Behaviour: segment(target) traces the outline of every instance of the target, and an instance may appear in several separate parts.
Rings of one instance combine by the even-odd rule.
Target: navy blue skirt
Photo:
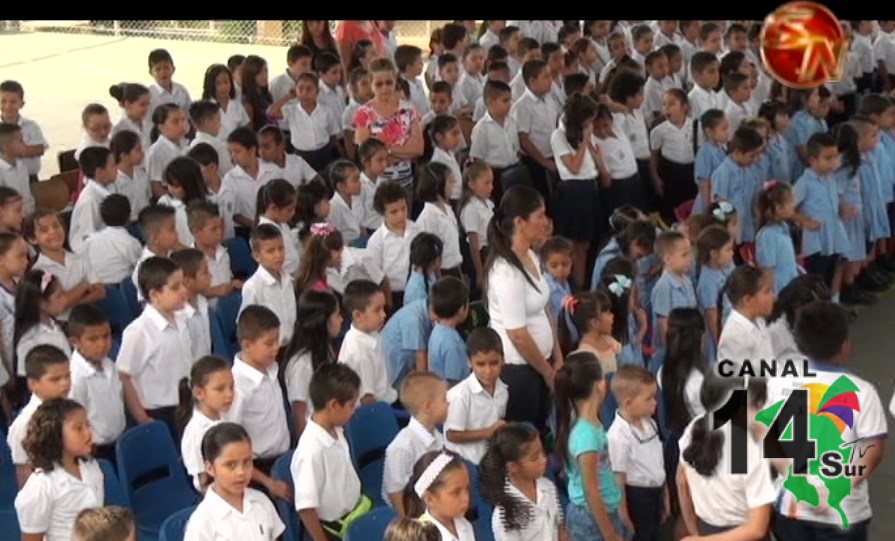
[[[596,182],[592,179],[585,180],[562,180],[559,184],[559,191],[556,210],[556,229],[557,233],[569,239],[577,241],[594,241],[599,238],[603,221],[603,211],[600,204]]]

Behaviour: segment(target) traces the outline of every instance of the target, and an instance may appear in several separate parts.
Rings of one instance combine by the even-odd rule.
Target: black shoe
[[[869,304],[875,304],[879,297],[873,293],[862,288],[858,285],[856,283],[853,287],[857,293],[867,299]]]
[[[889,284],[880,277],[868,269],[859,276],[857,282],[861,288],[871,292],[882,292],[889,289]]]
[[[860,289],[854,286],[844,288],[840,296],[840,300],[843,304],[852,305],[870,305],[876,302],[876,297],[867,292]]]
[[[877,258],[877,262],[881,267],[890,272],[895,272],[895,259],[891,254],[887,254],[887,255]]]
[[[881,267],[871,267],[869,270],[871,274],[877,276],[879,281],[885,284],[890,288],[895,282],[895,275],[885,270]]]

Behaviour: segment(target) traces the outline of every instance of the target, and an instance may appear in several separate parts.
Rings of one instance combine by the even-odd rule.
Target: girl
[[[299,258],[302,259],[302,255],[311,234],[310,229],[312,225],[325,221],[330,212],[331,206],[327,187],[321,182],[313,181],[300,187],[297,192],[297,201],[295,217],[295,226],[298,231],[299,245]]]
[[[421,456],[413,468],[413,472],[403,495],[405,509],[409,517],[420,517],[420,521],[433,523],[438,528],[442,540],[475,541],[474,527],[464,516],[470,504],[470,474],[464,461],[456,454],[450,451],[430,451]]]
[[[661,202],[662,217],[669,223],[675,221],[675,209],[684,202],[692,200],[699,194],[692,180],[694,176],[694,157],[696,144],[693,121],[689,116],[689,101],[685,92],[678,88],[673,88],[663,93],[663,110],[666,120],[654,128],[650,134],[651,159],[650,164],[656,190]]]
[[[798,181],[808,164],[807,149],[807,141],[813,133],[823,133],[829,130],[825,119],[830,109],[829,101],[830,93],[826,86],[820,85],[814,88],[797,91],[792,95],[790,110],[796,111],[792,116],[792,121],[785,135],[789,146],[790,166],[790,175],[794,182]]]
[[[708,225],[714,224],[723,226],[731,235],[735,240],[740,230],[739,223],[739,216],[737,211],[730,202],[722,201],[716,201],[709,206],[706,212],[708,219]],[[739,260],[738,264],[743,263]]]
[[[446,166],[455,180],[448,195],[451,205],[456,209],[462,193],[461,181],[463,178],[461,174],[460,165],[457,160],[456,152],[463,138],[458,119],[452,115],[438,115],[433,119],[428,128],[433,149],[431,157],[431,163],[440,163]]]
[[[88,282],[88,270],[85,259],[65,249],[66,232],[59,216],[54,212],[39,208],[25,220],[24,232],[30,243],[38,245],[39,255],[31,270],[40,270],[54,274],[59,281],[60,292],[64,309],[58,316],[59,321],[67,321],[70,309],[77,304],[94,302],[105,298],[105,288],[100,284],[94,285]]]
[[[767,150],[771,159],[770,178],[780,182],[791,183],[792,179],[790,167],[791,166],[790,149],[784,135],[789,126],[790,116],[786,105],[778,101],[768,101],[760,105],[759,116],[767,120],[771,127],[771,133],[767,143]]]
[[[327,269],[332,268],[337,270],[341,268],[342,253],[344,245],[341,233],[330,224],[324,222],[315,224],[310,227],[311,236],[301,260],[296,279],[296,291],[300,294],[308,290],[331,291],[327,281]]]
[[[716,362],[715,351],[720,331],[731,309],[729,297],[721,294],[725,283],[735,268],[733,260],[733,239],[727,230],[722,227],[714,225],[702,230],[697,241],[697,247],[701,268],[697,285],[697,292],[699,307],[703,314],[709,334],[704,350],[709,363]]]
[[[786,285],[798,275],[797,263],[792,238],[786,221],[795,215],[795,203],[792,189],[789,185],[782,183],[768,183],[768,187],[758,194],[759,228],[756,238],[756,259],[759,266],[764,269],[773,272],[775,284],[775,293],[779,293]]]
[[[150,93],[148,88],[139,83],[121,83],[110,87],[109,92],[112,97],[116,99],[123,111],[122,116],[112,129],[111,134],[113,136],[122,131],[130,131],[138,135],[144,152],[150,148],[151,142],[152,123],[146,119],[150,106]]]
[[[795,327],[797,314],[802,307],[816,301],[828,301],[832,298],[829,289],[818,275],[806,274],[797,277],[779,292],[773,310],[768,319],[767,331],[770,338],[775,358],[780,360],[801,359],[805,357],[796,344],[793,331]]]
[[[351,73],[354,69],[361,68],[367,69],[370,63],[376,56],[376,49],[373,42],[367,39],[361,39],[356,42],[353,49],[347,72]]]
[[[13,344],[18,366],[18,375],[25,377],[25,360],[29,352],[38,345],[54,345],[69,356],[71,355],[71,347],[61,326],[56,323],[55,319],[65,308],[65,300],[60,282],[51,273],[40,270],[31,270],[20,280],[15,296],[15,325]]]
[[[24,276],[29,264],[27,245],[22,237],[16,233],[6,232],[0,234],[0,338],[2,338],[2,367],[0,367],[0,380],[5,385],[11,376],[18,374],[14,357],[14,337],[16,314],[16,295],[17,283]],[[11,411],[6,400],[6,393],[2,393],[3,400],[2,404],[8,419],[12,419]]]
[[[382,225],[383,217],[375,210],[373,202],[376,188],[388,165],[388,149],[386,145],[377,139],[370,138],[361,145],[358,150],[362,166],[362,171],[360,176],[361,186],[361,199],[363,203],[364,215],[362,226],[367,229],[366,233],[370,235]]]
[[[104,477],[99,465],[91,456],[93,440],[86,410],[78,403],[69,399],[61,398],[48,401],[39,406],[32,417],[23,445],[35,470],[16,497],[15,506],[23,541],[67,541],[71,539],[76,517],[83,509],[102,507],[104,500]]]
[[[604,207],[604,211],[617,207],[628,205],[638,208],[643,208],[643,181],[637,167],[637,163],[631,143],[627,136],[614,126],[611,110],[603,103],[597,105],[593,130],[594,144],[600,149],[600,153],[604,159],[606,170],[600,169],[600,180],[603,187],[608,187],[607,206]]]
[[[431,162],[419,168],[418,175],[417,198],[424,203],[423,211],[417,217],[416,223],[422,231],[434,234],[440,238],[444,244],[441,273],[461,278],[460,267],[463,261],[459,245],[459,229],[456,217],[453,210],[447,201],[449,194],[453,192],[453,187],[457,180],[448,167],[440,163]]]
[[[265,224],[272,224],[282,232],[284,243],[285,257],[283,265],[283,270],[293,277],[297,271],[299,264],[298,238],[294,231],[288,224],[293,220],[296,210],[296,191],[292,184],[282,179],[276,179],[269,182],[258,191],[257,203],[258,225]]]
[[[483,21],[479,29],[478,38],[478,42],[482,47],[486,55],[492,46],[500,44],[500,37],[501,31],[506,27],[506,20],[489,20],[487,21]]]
[[[431,92],[433,84],[438,81],[437,74],[437,58],[444,53],[444,48],[442,42],[443,31],[442,28],[436,28],[431,32],[429,43],[429,52],[426,70],[424,77],[428,88]]]
[[[273,100],[268,88],[268,66],[264,59],[255,55],[248,55],[241,67],[241,81],[242,101],[246,112],[251,122],[252,129],[256,132],[266,125],[271,122],[266,113]]]
[[[493,505],[492,526],[497,541],[509,540],[534,541],[539,540],[558,541],[567,539],[556,488],[552,481],[545,477],[547,458],[538,433],[532,426],[522,423],[510,423],[497,431],[490,439],[487,451],[480,463],[481,488],[483,497]]]
[[[771,314],[775,298],[773,278],[770,273],[749,265],[737,267],[728,279],[724,289],[728,296],[733,307],[719,337],[717,360],[730,360],[739,365],[745,362],[755,363],[763,359],[773,359],[773,354],[764,319]]]
[[[613,338],[614,316],[609,298],[604,291],[594,291],[567,297],[562,315],[564,325],[560,325],[560,338],[565,347],[564,351],[587,352],[592,353],[600,363],[603,374],[607,377],[617,371],[617,356],[621,349],[621,343]]]
[[[154,197],[160,198],[166,194],[164,174],[168,165],[176,158],[184,155],[184,150],[182,144],[188,129],[188,125],[183,110],[173,103],[159,105],[152,114],[152,120],[154,125],[151,138],[153,143],[146,155],[146,169],[151,182],[152,192]]]
[[[663,365],[656,375],[662,393],[664,418],[661,424],[666,436],[673,436],[666,439],[676,441],[693,418],[700,416],[706,411],[701,402],[699,396],[706,368],[702,345],[705,339],[706,327],[703,315],[696,308],[676,308],[669,314],[667,339],[668,345]],[[676,466],[679,457],[669,456]],[[676,467],[670,470],[676,471]]]
[[[542,266],[545,270],[544,278],[550,287],[550,312],[554,322],[563,322],[560,317],[566,298],[572,294],[572,286],[569,279],[571,273],[573,245],[569,240],[562,237],[550,237],[540,248],[540,257]],[[574,339],[577,343],[577,334]]]
[[[875,301],[876,297],[858,287],[854,282],[861,271],[867,255],[865,225],[863,215],[860,168],[862,151],[870,150],[860,148],[863,139],[868,144],[874,141],[875,137],[861,138],[854,126],[848,123],[840,123],[831,130],[840,152],[840,167],[835,174],[840,201],[840,205],[851,209],[851,217],[842,219],[849,240],[843,279],[844,284],[841,301],[848,304],[870,304]],[[778,295],[781,288],[777,288]]]
[[[403,304],[405,305],[417,300],[429,298],[429,288],[438,278],[440,272],[443,247],[441,239],[430,233],[423,232],[418,234],[411,243],[410,254],[411,271],[403,296]]]
[[[339,56],[337,43],[332,35],[329,25],[330,21],[324,20],[304,20],[302,26],[301,44],[306,46],[311,49],[315,56],[319,53],[325,51],[331,52]]]
[[[592,239],[600,238],[602,220],[596,182],[598,174],[595,159],[596,151],[592,141],[593,127],[597,105],[591,98],[575,93],[567,99],[564,111],[564,124],[553,131],[550,140],[555,163],[561,180],[559,187],[558,204],[556,213],[558,233],[573,241],[572,269],[577,283],[584,283],[587,253]]]
[[[232,73],[228,67],[222,64],[213,64],[206,70],[204,78],[202,99],[215,101],[220,105],[221,115],[220,129],[216,137],[225,142],[229,134],[236,128],[250,125],[251,121],[244,106],[237,100],[234,86]]]
[[[159,198],[158,204],[173,207],[176,211],[176,226],[179,242],[184,246],[192,246],[194,239],[189,227],[187,212],[187,207],[194,202],[206,200],[209,195],[198,162],[190,158],[181,156],[172,160],[165,169],[164,174],[168,193]]]
[[[145,167],[141,165],[144,159],[144,147],[141,143],[140,136],[130,130],[124,130],[112,137],[110,148],[117,167],[117,176],[113,186],[117,192],[127,197],[130,203],[131,211],[130,221],[137,221],[140,211],[147,207],[152,196],[150,182]]]
[[[643,268],[648,271],[650,265],[646,263],[651,257],[657,234],[655,225],[647,219],[638,219],[621,229],[603,248],[598,255],[595,261],[591,282],[593,290],[599,284],[604,268],[608,261],[618,256],[628,257],[639,269]],[[638,282],[640,279],[640,272],[638,272]]]
[[[272,540],[278,538],[286,529],[269,498],[261,492],[248,487],[253,473],[252,443],[244,428],[234,423],[222,423],[211,428],[202,439],[202,454],[206,474],[215,481],[208,488],[204,498],[190,517],[183,537],[184,541],[198,541],[208,539],[235,540],[258,539]]]
[[[694,172],[698,193],[692,210],[693,214],[706,212],[710,205],[712,190],[711,175],[721,164],[726,156],[726,146],[730,139],[730,123],[722,111],[717,109],[710,109],[704,113],[698,121],[701,128],[704,139],[696,153],[694,165]]]
[[[618,509],[622,501],[622,493],[616,478],[609,465],[606,433],[598,414],[606,392],[606,383],[599,363],[594,355],[588,352],[576,352],[566,358],[565,363],[557,372],[555,380],[555,398],[557,425],[556,448],[557,456],[565,466],[568,477],[569,502],[565,514],[569,538],[574,540],[585,539],[620,541],[625,538],[625,529],[618,514]]]
[[[602,291],[609,297],[613,319],[612,337],[622,345],[617,357],[618,364],[636,364],[642,366],[644,362],[642,350],[642,344],[648,328],[646,311],[642,306],[639,300],[639,291],[635,281],[635,267],[631,260],[622,256],[616,256],[605,265],[598,287],[598,291]]]
[[[476,161],[466,167],[464,174],[463,192],[459,205],[460,221],[467,235],[471,256],[475,270],[475,283],[480,290],[484,282],[484,262],[487,258],[487,227],[494,213],[494,203],[491,198],[494,180],[493,173],[490,167],[483,162]]]
[[[575,41],[571,49],[578,60],[579,72],[585,74],[588,78],[588,84],[596,86],[598,74],[594,67],[598,61],[598,51],[595,42],[585,37],[582,37]]]
[[[108,148],[110,143],[109,137],[112,127],[108,111],[104,106],[100,104],[93,103],[86,106],[82,112],[81,118],[84,131],[84,136],[75,151],[74,157],[76,161],[85,147],[98,146]],[[76,198],[76,194],[73,194],[73,202]]]
[[[203,438],[210,428],[221,423],[223,415],[229,411],[234,399],[234,380],[229,362],[217,356],[204,356],[193,364],[189,378],[184,378],[180,381],[179,390],[180,405],[177,412],[177,422],[182,434],[181,445],[181,453],[187,473],[193,478],[193,485],[200,493],[204,493],[211,480],[204,468],[201,446]]]

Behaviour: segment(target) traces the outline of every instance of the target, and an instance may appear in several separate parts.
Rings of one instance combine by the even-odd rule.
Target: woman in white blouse
[[[502,379],[509,387],[506,421],[528,421],[541,431],[545,428],[550,402],[550,393],[555,372],[563,364],[548,306],[550,289],[532,247],[546,239],[548,225],[543,198],[531,187],[516,185],[506,192],[488,227],[488,241],[491,251],[485,266],[487,278],[487,299],[491,327],[501,336],[506,364],[502,373]]]

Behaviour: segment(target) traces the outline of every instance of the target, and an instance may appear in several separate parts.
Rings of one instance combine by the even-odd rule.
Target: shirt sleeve
[[[717,308],[718,292],[717,282],[710,280],[700,280],[698,283],[698,294],[699,306],[702,311],[714,308]]]
[[[706,145],[702,145],[696,153],[694,165],[694,172],[696,181],[700,182],[711,178],[712,173],[711,166],[711,160]]]
[[[485,134],[480,121],[473,128],[471,135],[470,157],[482,160],[485,160],[487,155],[487,142],[485,138]]]
[[[415,321],[402,321],[401,330],[402,349],[414,351],[424,351],[428,349],[428,339],[431,331],[428,328],[427,314],[422,314],[415,318]]]
[[[411,468],[415,461],[413,456],[406,447],[393,443],[386,448],[383,471],[383,489],[386,494],[390,494],[402,492],[409,481],[411,472],[407,468],[408,464]]]
[[[796,206],[799,206],[806,199],[807,195],[807,182],[798,182],[793,186],[794,201]]]
[[[651,293],[651,303],[653,314],[657,316],[667,317],[672,309],[671,304],[671,295],[668,284],[663,280],[660,279],[654,287]]]
[[[665,131],[661,125],[653,129],[649,136],[650,150],[660,150],[664,142]]]
[[[52,488],[49,478],[44,473],[35,473],[30,476],[21,490],[15,498],[15,507],[20,529],[23,534],[41,534],[49,531],[53,508],[53,499]]]
[[[458,334],[447,341],[442,349],[442,353],[445,358],[445,379],[460,381],[466,376],[469,363],[466,346]]]
[[[327,122],[327,131],[331,137],[338,137],[340,134],[339,123],[335,116],[333,112],[327,108],[326,112]]]
[[[622,437],[610,429],[608,440],[608,446],[610,462],[613,471],[620,473],[627,473],[629,465],[629,460],[632,452],[629,439]]]
[[[320,477],[317,473],[324,472],[323,455],[319,453],[310,454],[297,449],[294,455],[291,470],[293,479],[302,481],[295,484],[294,491],[295,511],[300,511],[304,509],[318,509],[320,500],[320,495],[324,489],[325,479]]]
[[[529,107],[527,107],[525,101],[518,101],[514,108],[514,116],[517,128],[519,133],[531,133],[533,126],[533,116]]]
[[[449,401],[447,417],[444,424],[444,430],[445,434],[450,430],[457,430],[462,431],[467,429],[467,421],[469,406],[469,395],[465,392],[456,392],[448,396]],[[459,391],[464,383],[462,382],[453,388]]]
[[[367,358],[359,351],[343,343],[342,347],[339,354],[338,362],[344,364],[352,369],[358,374],[360,381],[360,387],[358,393],[359,400],[367,394],[375,394],[375,386],[369,369],[372,367],[371,359]]]
[[[605,435],[591,425],[578,423],[581,425],[576,427],[577,429],[570,439],[569,446],[570,452],[576,459],[582,455],[590,452],[594,452],[598,453],[604,450],[606,446]]]
[[[311,377],[311,360],[309,357],[305,363],[303,356],[292,359],[286,370],[285,376],[285,380],[287,391],[287,395],[289,402],[309,402],[309,385]]]
[[[493,279],[489,279],[488,286],[497,300],[500,316],[500,326],[508,330],[520,329],[526,327],[527,319],[525,301],[527,294],[526,289],[529,285],[519,271],[511,274],[502,272],[494,273]],[[502,261],[501,266],[510,264],[506,261]]]
[[[731,182],[729,176],[721,166],[719,166],[713,171],[711,176],[712,182],[712,194],[713,198],[728,200],[731,195]]]
[[[756,238],[756,259],[760,267],[771,268],[776,267],[776,255],[777,249],[775,239],[768,230],[763,233],[760,231]]]
[[[374,232],[367,245],[363,259],[364,266],[370,278],[373,282],[378,284],[382,282],[385,276],[383,261],[384,240],[381,234]]]
[[[139,339],[139,330],[131,325],[124,330],[118,355],[116,361],[116,365],[119,372],[135,378],[139,376],[143,368],[143,353],[145,348]]]
[[[877,392],[875,388],[868,383],[866,388],[862,394],[861,410],[855,422],[855,433],[858,438],[863,439],[870,439],[887,434],[887,425],[884,410]]]

